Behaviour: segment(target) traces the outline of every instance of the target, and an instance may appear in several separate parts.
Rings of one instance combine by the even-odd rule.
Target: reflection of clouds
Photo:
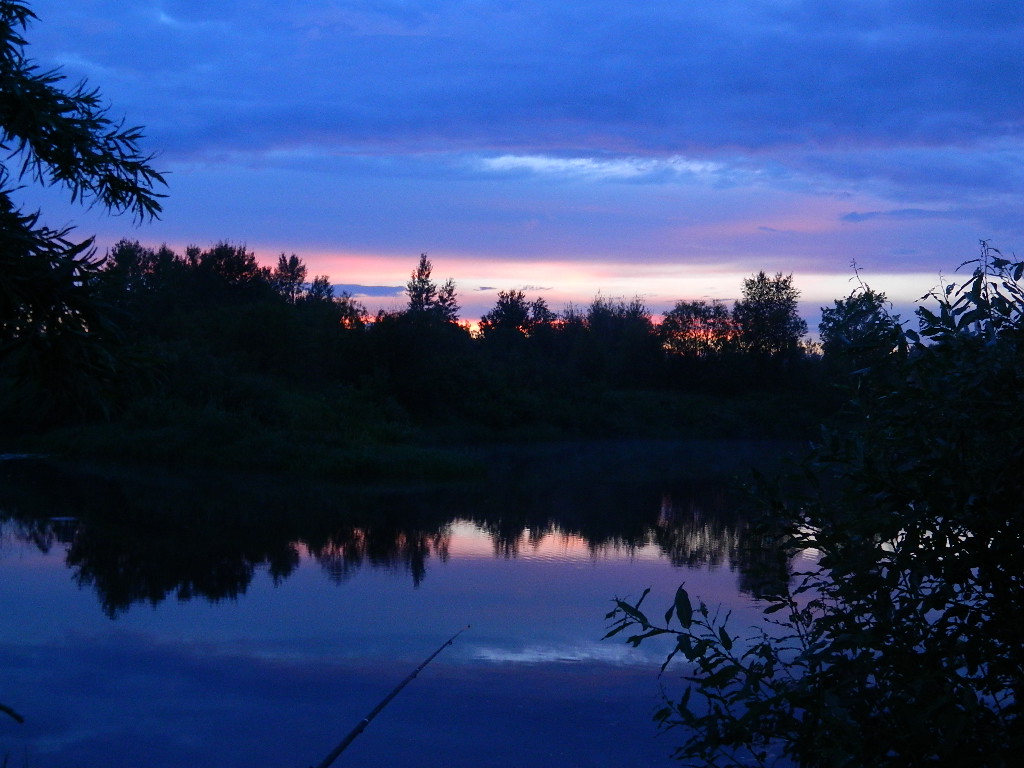
[[[588,644],[555,646],[536,645],[518,649],[512,649],[493,647],[479,647],[473,650],[473,659],[495,663],[532,664],[563,663],[599,663],[620,666],[648,665],[650,662],[647,656],[624,644],[602,646],[595,644]]]
[[[710,175],[722,169],[721,163],[688,159],[680,156],[660,157],[626,157],[611,159],[603,159],[592,157],[558,157],[536,154],[522,155],[505,155],[482,159],[479,164],[485,169],[498,172],[523,171],[540,174],[628,179],[665,174]]]

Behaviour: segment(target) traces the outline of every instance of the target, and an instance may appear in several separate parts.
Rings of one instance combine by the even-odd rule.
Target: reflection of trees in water
[[[278,583],[298,568],[303,548],[338,585],[366,566],[408,572],[417,586],[426,577],[429,560],[447,561],[454,519],[470,522],[490,536],[496,557],[511,558],[555,535],[582,540],[594,558],[655,545],[678,567],[714,567],[727,563],[740,571],[742,589],[759,590],[767,573],[771,579],[785,578],[785,560],[766,550],[738,510],[735,497],[721,481],[684,483],[666,494],[657,484],[531,470],[511,464],[491,485],[472,488],[361,493],[335,488],[297,488],[254,480],[229,482],[220,476],[182,480],[129,478],[106,479],[23,462],[15,473],[0,464],[0,521],[5,531],[45,552],[62,542],[77,583],[95,588],[105,611],[113,617],[135,603],[158,603],[168,598],[222,600],[243,595],[257,571],[264,570]]]
[[[691,567],[704,566],[718,567],[724,562],[733,562],[740,548],[740,526],[725,494],[720,490],[703,499],[693,495],[681,497],[668,494],[663,496],[656,526],[652,530],[654,541],[666,554],[674,565]]]
[[[0,509],[0,522],[7,520],[7,525],[0,526],[0,552],[5,543],[11,539],[32,544],[43,554],[48,554],[57,543],[66,544],[70,543],[78,526],[78,520],[70,518],[21,519]]]
[[[447,561],[450,543],[450,525],[445,524],[440,530],[433,532],[395,530],[376,527],[360,528],[351,527],[332,533],[327,541],[318,544],[308,543],[307,547],[311,555],[321,566],[333,582],[340,584],[348,579],[365,564],[378,568],[387,568],[391,570],[405,569],[411,574],[415,585],[419,585],[425,576],[427,560],[432,556],[443,562]]]
[[[724,486],[710,486],[697,493],[678,495],[665,494],[655,532],[655,542],[677,566],[695,567],[728,565],[739,573],[739,590],[757,595],[786,583],[789,579],[788,558],[786,553],[773,546],[769,537],[745,515],[738,512],[739,507],[734,495]]]

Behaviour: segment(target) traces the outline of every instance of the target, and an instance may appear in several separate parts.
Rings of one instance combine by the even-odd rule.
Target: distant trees
[[[696,300],[698,301],[679,301],[664,317],[659,327],[659,332],[666,353],[696,358],[705,358],[722,353],[737,337],[737,327],[725,306],[717,301]]]
[[[186,249],[186,257],[198,270],[200,274],[208,274],[216,277],[225,285],[235,287],[245,287],[259,283],[271,285],[271,273],[269,269],[258,264],[255,254],[243,245],[235,245],[222,240],[209,249],[201,251],[194,246]]]
[[[586,347],[588,373],[600,380],[619,385],[637,386],[642,382],[657,381],[661,353],[650,310],[639,296],[629,301],[598,296],[589,305],[586,315],[587,340]]]
[[[302,294],[307,275],[307,267],[294,253],[287,257],[283,253],[279,256],[277,265],[271,274],[271,283],[276,291],[290,303],[294,305]]]
[[[320,275],[315,277],[306,290],[300,293],[298,299],[306,303],[328,303],[334,301],[334,287],[330,284],[328,276]],[[346,293],[340,298],[347,302],[351,297]]]
[[[459,308],[454,281],[449,279],[439,286],[432,279],[433,264],[423,252],[406,285],[407,304],[405,310],[396,312],[379,311],[369,329],[368,348],[374,377],[401,405],[421,418],[429,418],[463,398],[473,376],[473,367],[469,358],[471,341],[468,328],[458,324]]]
[[[479,326],[481,335],[486,339],[494,339],[502,336],[509,337],[514,336],[529,337],[539,326],[548,326],[556,320],[557,315],[549,309],[545,300],[541,296],[528,302],[523,291],[514,289],[507,291],[499,291],[496,306],[481,317]]]
[[[132,411],[135,420],[152,411],[158,421],[172,419],[170,404],[211,414],[224,410],[264,424],[278,424],[289,409],[279,401],[294,390],[318,398],[338,387],[358,387],[416,422],[438,420],[499,428],[535,422],[581,424],[587,409],[598,408],[597,419],[614,417],[595,404],[620,392],[678,389],[736,392],[751,388],[788,386],[788,376],[764,376],[750,361],[764,349],[793,349],[795,342],[772,346],[739,343],[744,329],[750,339],[770,336],[771,324],[746,319],[781,316],[790,338],[803,330],[794,318],[796,292],[790,278],[752,280],[732,316],[719,302],[679,301],[658,324],[642,298],[624,299],[597,295],[589,304],[552,311],[543,297],[530,298],[520,289],[498,291],[496,304],[481,317],[477,335],[461,322],[454,280],[435,283],[431,259],[421,253],[405,287],[406,306],[369,317],[365,307],[347,292],[336,296],[328,276],[312,275],[299,255],[280,253],[272,267],[262,265],[248,247],[221,240],[206,248],[190,244],[180,255],[164,245],[157,250],[128,239],[116,243],[89,276],[75,283],[106,307],[105,320],[81,313],[90,330],[114,320],[130,362],[106,379],[106,386],[122,390],[118,407]]]
[[[425,252],[423,253],[406,286],[408,300],[407,311],[410,315],[417,317],[432,317],[445,322],[454,323],[458,321],[459,306],[457,300],[454,280],[449,278],[439,288],[432,279],[432,265]]]
[[[769,278],[763,270],[751,278],[744,279],[741,299],[735,302],[731,317],[737,329],[737,339],[742,350],[763,357],[791,356],[798,354],[800,339],[807,333],[807,323],[799,316],[798,301],[800,293],[793,284],[793,276],[779,273]]]

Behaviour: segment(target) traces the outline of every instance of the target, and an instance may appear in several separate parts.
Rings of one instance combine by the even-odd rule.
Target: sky
[[[286,252],[358,295],[369,308],[395,306],[421,252],[429,254],[436,279],[454,278],[466,320],[493,307],[498,290],[521,289],[557,310],[595,298],[640,297],[658,314],[682,299],[737,299],[744,279],[758,271],[792,273],[807,316],[850,292],[855,262],[863,280],[904,310],[976,255],[982,238],[1006,253],[1024,249],[1024,6],[1019,0],[616,0],[304,0],[299,4],[270,0],[35,0],[28,56],[100,88],[114,117],[145,128],[144,146],[169,181],[162,219],[144,225],[68,204],[54,191],[24,193],[52,225],[74,224],[104,249],[125,236],[151,246],[245,244],[268,266]]]

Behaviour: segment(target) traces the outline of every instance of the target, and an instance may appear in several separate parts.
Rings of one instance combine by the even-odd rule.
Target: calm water
[[[402,691],[338,759],[335,766],[669,766],[674,734],[659,735],[650,719],[663,689],[679,690],[678,673],[657,677],[664,646],[629,647],[617,639],[601,641],[612,599],[652,589],[649,604],[659,616],[681,581],[695,595],[733,606],[737,621],[753,624],[758,613],[744,587],[756,555],[722,476],[743,471],[763,446],[712,444],[617,448],[586,446],[551,447],[542,457],[505,454],[495,459],[490,481],[474,487],[355,493],[332,488],[205,480],[101,479],[21,462],[4,462],[0,475],[0,700],[26,716],[22,726],[0,716],[0,755],[13,768],[314,766],[409,673],[461,627],[470,626]]]

